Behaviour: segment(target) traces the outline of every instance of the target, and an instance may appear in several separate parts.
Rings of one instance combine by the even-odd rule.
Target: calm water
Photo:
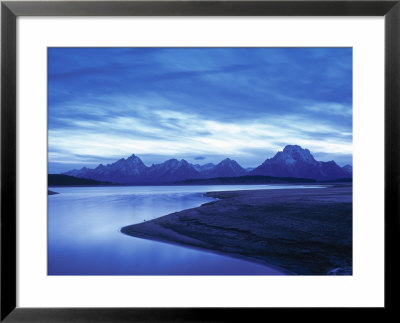
[[[173,212],[198,206],[213,199],[202,196],[204,192],[234,190],[284,188],[298,188],[302,186],[278,185],[223,185],[219,186],[136,186],[114,187],[65,187],[49,188],[62,194],[48,196],[48,275],[244,275],[277,275],[282,273],[269,267],[205,251],[137,238],[125,235],[120,232],[121,227],[153,219]]]

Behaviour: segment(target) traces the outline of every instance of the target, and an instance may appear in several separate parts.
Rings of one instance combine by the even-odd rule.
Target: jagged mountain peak
[[[137,156],[133,154],[131,156],[126,159],[126,161],[136,165],[143,165],[144,167],[144,164],[141,159]]]
[[[299,152],[308,151],[309,153],[309,150],[305,148],[303,149],[301,146],[297,145],[286,145],[283,150],[285,152]]]
[[[287,145],[283,150],[278,152],[274,157],[266,160],[259,166],[249,173],[255,175],[286,177],[309,178],[320,180],[329,180],[349,177],[347,172],[346,172],[333,161],[324,162],[316,161],[309,150],[297,145]]]
[[[126,159],[128,160],[138,160],[139,159],[140,161],[140,158],[134,154],[133,154]]]
[[[206,172],[205,173],[206,176],[211,177],[231,177],[244,175],[246,172],[236,161],[229,158],[226,158]]]
[[[236,161],[229,158],[226,158],[223,160],[214,167],[227,166],[229,167],[232,166],[236,167],[237,166],[241,167]]]
[[[273,158],[267,160],[263,163],[272,162],[283,163],[287,165],[294,165],[298,162],[310,164],[317,165],[318,163],[314,158],[308,149],[304,149],[297,145],[287,145],[283,150],[278,152]]]
[[[132,155],[127,158],[128,159],[122,158],[115,162],[111,164],[107,165],[108,166],[116,166],[125,165],[135,167],[141,167],[145,166],[141,159],[135,155],[133,153]]]
[[[160,164],[153,164],[151,168],[156,169],[163,169],[168,170],[183,168],[181,167],[188,168],[193,168],[194,171],[193,165],[192,165],[185,160],[183,159],[179,160],[174,158],[172,159],[170,159]]]
[[[303,156],[307,156],[311,155],[310,151],[309,150],[298,145],[288,145],[284,147],[283,152],[283,153],[292,155],[293,156],[299,156],[299,157]]]
[[[226,166],[241,167],[236,161],[229,158],[225,158],[225,159],[221,161],[221,162],[216,165],[217,166]]]
[[[183,159],[179,160],[175,159],[170,159],[160,164],[156,164],[151,166],[146,173],[147,181],[152,182],[172,182],[181,180],[186,179],[199,178],[199,173],[193,166]]]

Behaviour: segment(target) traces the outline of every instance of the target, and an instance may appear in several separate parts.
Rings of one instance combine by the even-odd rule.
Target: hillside
[[[314,183],[317,181],[313,179],[301,178],[277,177],[256,175],[254,176],[250,176],[228,177],[222,177],[203,179],[190,179],[182,181],[178,181],[173,184],[180,185],[230,185],[263,184],[268,184],[291,183]]]
[[[57,174],[48,174],[48,186],[92,186],[111,185],[115,185],[115,184],[108,182],[103,182],[95,180],[79,178],[72,176]]]

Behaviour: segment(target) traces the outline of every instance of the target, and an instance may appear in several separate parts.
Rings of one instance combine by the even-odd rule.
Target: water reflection
[[[257,275],[280,274],[279,271],[260,265],[221,255],[183,247],[126,236],[119,231],[121,227],[151,219],[177,211],[194,207],[211,200],[203,196],[203,192],[211,191],[264,188],[277,187],[272,185],[242,186],[188,186],[90,187],[58,187],[53,189],[61,194],[48,196],[48,274],[53,275],[222,275]],[[279,185],[280,188],[290,188],[294,186]]]

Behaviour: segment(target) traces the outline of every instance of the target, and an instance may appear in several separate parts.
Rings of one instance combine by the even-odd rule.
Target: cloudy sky
[[[217,163],[227,157],[237,160],[243,167],[256,167],[288,144],[296,144],[309,149],[316,159],[324,161],[335,160],[339,165],[352,164],[352,48],[48,48],[48,139],[49,173],[56,173],[85,166],[94,167],[101,163],[106,164],[135,153],[148,166],[171,158],[184,159],[192,163],[204,164],[210,162]]]

